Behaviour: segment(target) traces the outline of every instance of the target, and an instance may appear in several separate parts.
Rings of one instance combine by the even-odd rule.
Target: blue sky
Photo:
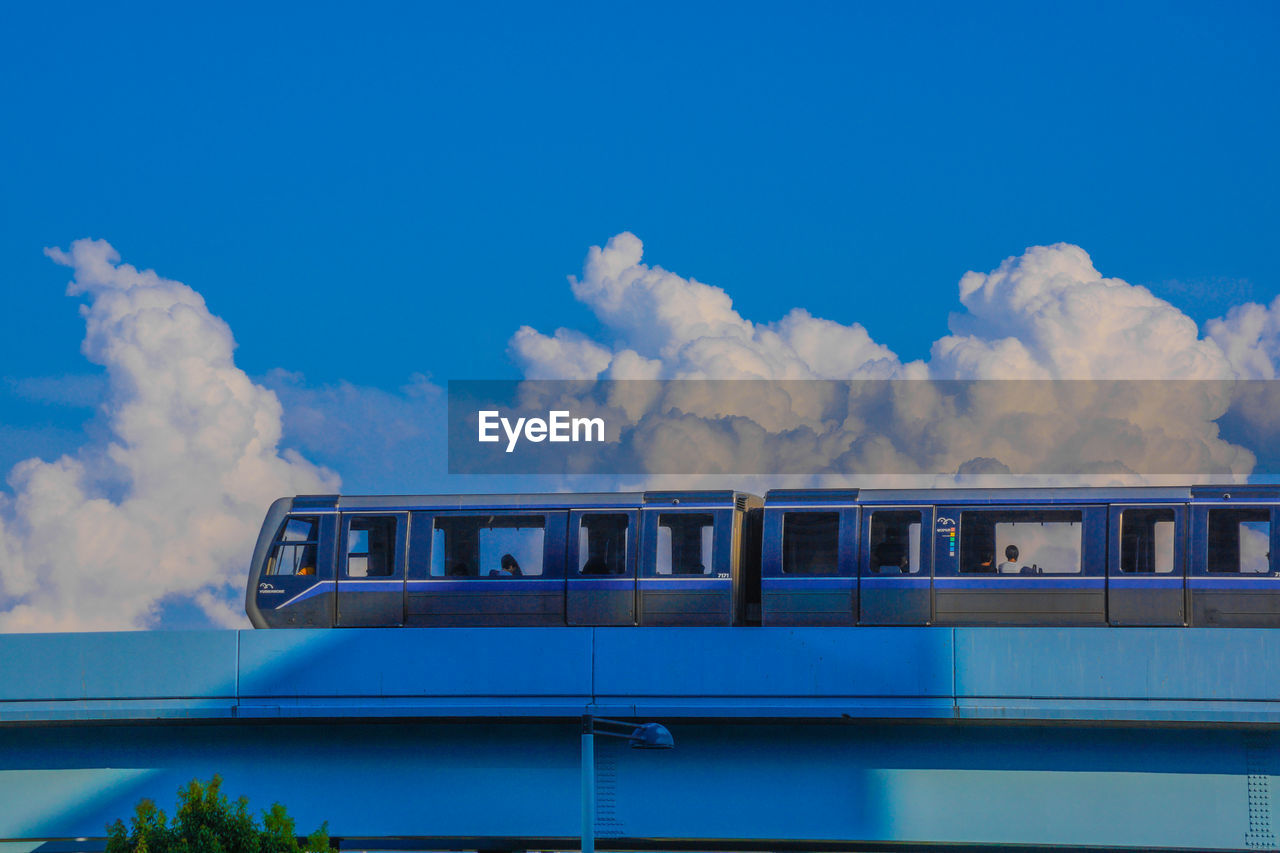
[[[589,250],[628,230],[644,241],[644,261],[726,289],[743,318],[771,323],[797,307],[840,324],[857,323],[904,362],[927,357],[960,305],[956,283],[969,270],[987,272],[1029,247],[1064,241],[1084,248],[1101,274],[1146,287],[1200,325],[1245,302],[1270,303],[1280,288],[1277,146],[1280,8],[1271,3],[873,4],[316,4],[262,7],[37,3],[7,9],[0,35],[0,278],[8,301],[0,325],[0,471],[31,455],[50,459],[102,438],[103,371],[80,354],[85,324],[64,289],[70,275],[41,252],[86,237],[108,240],[127,262],[188,284],[231,329],[237,367],[282,393],[287,446],[297,446],[358,490],[393,490],[406,481],[383,447],[428,446],[407,432],[371,451],[298,434],[298,413],[309,404],[351,409],[374,399],[411,422],[414,378],[516,378],[529,366],[508,351],[517,328],[571,328],[608,346],[616,332],[568,286]]]

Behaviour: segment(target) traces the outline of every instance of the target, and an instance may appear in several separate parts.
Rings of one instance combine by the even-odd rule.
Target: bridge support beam
[[[293,719],[279,722],[108,724],[103,723],[0,728],[0,839],[36,843],[44,839],[101,838],[109,821],[127,817],[142,796],[171,811],[180,784],[220,773],[230,796],[246,794],[257,809],[282,801],[306,833],[327,819],[331,834],[346,839],[408,840],[423,847],[576,848],[584,814],[594,813],[592,827],[602,849],[656,844],[661,847],[866,848],[936,844],[1156,848],[1257,849],[1277,846],[1270,820],[1280,788],[1280,744],[1268,730],[1220,727],[1055,726],[1008,723],[666,721],[678,744],[675,750],[643,751],[606,738],[594,744],[599,799],[582,800],[585,740],[577,721],[320,721]]]

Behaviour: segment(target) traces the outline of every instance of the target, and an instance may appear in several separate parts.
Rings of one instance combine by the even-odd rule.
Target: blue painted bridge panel
[[[327,717],[422,716],[567,717],[584,713],[704,717],[1108,720],[1280,723],[1280,631],[1234,629],[802,628],[750,629],[690,628],[506,629],[334,630],[28,635],[0,636],[0,722],[70,719],[155,719],[169,717]]]

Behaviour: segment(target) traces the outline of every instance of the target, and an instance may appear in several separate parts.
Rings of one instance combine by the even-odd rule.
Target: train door
[[[958,522],[957,561],[934,571],[934,621],[941,625],[1106,625],[1106,534],[1107,508],[1102,506],[980,506],[946,508],[948,518]]]
[[[859,623],[867,625],[923,625],[931,622],[931,569],[934,545],[931,533],[934,525],[934,508],[927,506],[864,507],[862,514],[862,549],[860,563],[859,594],[860,606]]]
[[[407,624],[411,626],[561,626],[565,625],[565,538],[568,512],[533,509],[516,509],[501,511],[414,512],[407,603]]]
[[[765,509],[761,582],[761,625],[854,625],[857,619],[857,508],[811,506],[771,507]]]
[[[336,624],[341,627],[376,627],[401,626],[404,621],[405,549],[408,517],[406,513],[344,513],[342,517],[338,550]]]
[[[641,514],[643,555],[640,576],[637,580],[639,625],[733,625],[733,533],[734,509],[701,507],[684,509],[645,509]]]
[[[1276,572],[1277,511],[1273,506],[1224,504],[1195,505],[1192,509],[1192,564],[1187,583],[1190,602],[1190,623],[1195,626],[1247,627],[1280,627],[1280,573]]]
[[[1107,604],[1109,624],[1120,626],[1181,626],[1186,622],[1185,593],[1185,547],[1188,509],[1184,505],[1114,506],[1109,509]]]
[[[566,570],[566,621],[570,625],[611,626],[636,624],[636,563],[639,528],[637,511],[598,510],[570,512]]]

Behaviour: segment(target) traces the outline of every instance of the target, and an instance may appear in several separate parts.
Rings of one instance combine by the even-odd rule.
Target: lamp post
[[[632,723],[596,717],[587,713],[582,718],[581,751],[582,814],[581,843],[581,853],[595,853],[596,785],[594,738],[596,734],[627,739],[631,748],[648,749],[670,749],[674,747],[674,741],[668,729],[657,723]]]

